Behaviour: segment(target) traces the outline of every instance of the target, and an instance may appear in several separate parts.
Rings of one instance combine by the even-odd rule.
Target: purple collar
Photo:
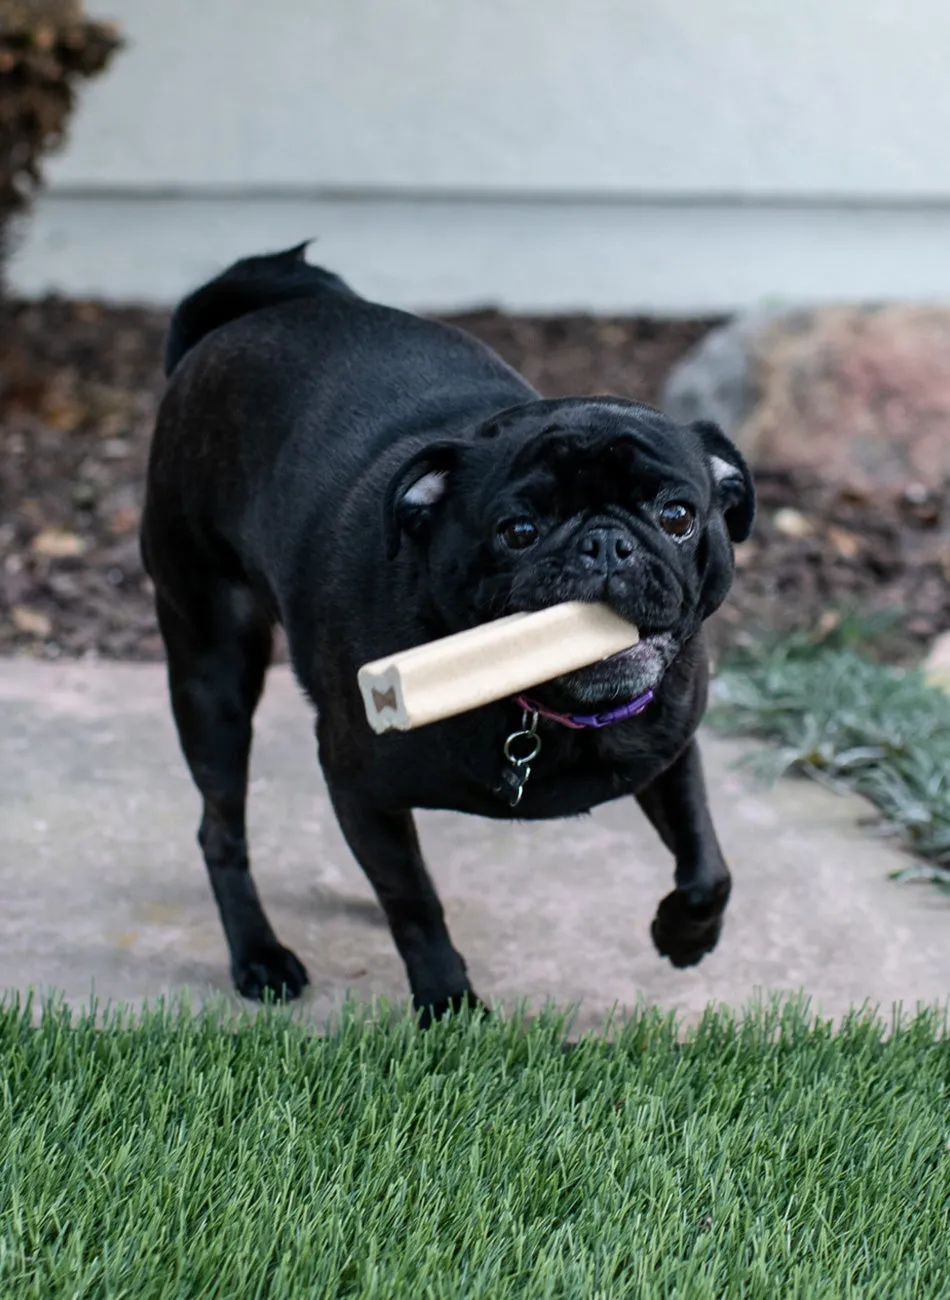
[[[520,696],[516,698],[516,703],[525,710],[572,729],[602,728],[624,721],[641,713],[654,699],[654,690],[648,690],[631,701],[608,711],[594,714],[562,714],[544,708],[528,697]]]

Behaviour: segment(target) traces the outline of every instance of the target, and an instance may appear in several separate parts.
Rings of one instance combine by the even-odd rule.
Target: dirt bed
[[[137,531],[148,439],[162,382],[159,360],[167,317],[161,312],[51,299],[13,306],[0,349],[0,652],[149,660],[162,657],[148,586],[139,561]],[[760,514],[753,541],[739,551],[740,570],[730,605],[712,621],[717,650],[766,632],[830,626],[844,611],[863,616],[889,610],[900,614],[880,644],[888,659],[912,663],[937,633],[950,628],[950,488],[933,496],[864,495],[827,491],[819,478],[778,472],[759,473]],[[601,392],[654,401],[668,368],[716,322],[568,317],[541,320],[483,312],[451,318],[492,345],[546,395]]]

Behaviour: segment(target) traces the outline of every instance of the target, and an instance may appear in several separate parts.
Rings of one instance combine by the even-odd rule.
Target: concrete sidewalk
[[[476,989],[491,1002],[581,1003],[580,1027],[597,1024],[613,1004],[632,1006],[640,997],[693,1018],[710,999],[740,1006],[761,989],[809,991],[821,1012],[837,1016],[853,1003],[944,1003],[950,995],[950,900],[930,885],[898,885],[886,875],[907,860],[857,825],[867,806],[794,779],[766,791],[734,764],[750,747],[705,736],[704,749],[714,816],[735,877],[733,900],[720,948],[693,971],[677,972],[655,954],[647,930],[658,900],[671,886],[671,861],[631,800],[611,805],[590,819],[524,828],[435,813],[419,817],[423,840],[457,946],[466,956]],[[90,996],[134,1003],[189,987],[197,997],[229,990],[225,944],[195,840],[199,802],[177,747],[160,666],[51,664],[0,659],[0,989],[59,988],[76,1005]],[[310,715],[286,669],[275,669],[258,716],[249,830],[256,880],[276,931],[308,966],[312,982],[303,1009],[322,1022],[346,991],[405,998],[406,980],[378,906],[336,829],[317,767]]]

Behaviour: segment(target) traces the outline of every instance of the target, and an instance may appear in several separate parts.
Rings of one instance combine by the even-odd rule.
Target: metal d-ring
[[[526,785],[531,773],[531,765],[538,755],[542,746],[541,737],[537,734],[538,713],[525,710],[522,716],[522,724],[521,729],[510,734],[506,739],[503,746],[503,755],[514,770],[511,775],[514,788],[509,798],[509,804],[513,809],[520,804]],[[525,753],[516,754],[515,747],[519,742],[526,742]]]
[[[523,767],[533,762],[540,751],[542,742],[536,730],[538,718],[537,713],[531,714],[529,723],[529,714],[525,710],[522,720],[522,728],[506,737],[503,748],[504,758],[515,767]],[[528,742],[527,752],[520,756],[516,756],[513,749],[514,743],[523,740]]]

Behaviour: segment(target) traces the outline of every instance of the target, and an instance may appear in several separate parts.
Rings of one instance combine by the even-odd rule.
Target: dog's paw
[[[429,1004],[423,1004],[415,1000],[416,1010],[420,1012],[419,1024],[421,1028],[429,1028],[434,1021],[441,1019],[450,1012],[459,1013],[464,1007],[485,1015],[491,1015],[490,1009],[477,996],[473,991],[467,990],[460,994],[450,996]]]
[[[242,996],[252,1000],[263,1001],[269,998],[280,1001],[287,1001],[297,999],[309,981],[306,969],[293,952],[278,943],[256,951],[232,965],[232,976],[235,987]]]
[[[698,964],[704,956],[715,948],[720,936],[729,891],[727,883],[722,889],[714,891],[712,897],[699,902],[691,901],[684,891],[674,890],[661,901],[651,927],[651,936],[659,954],[668,958],[674,967],[685,968]]]

